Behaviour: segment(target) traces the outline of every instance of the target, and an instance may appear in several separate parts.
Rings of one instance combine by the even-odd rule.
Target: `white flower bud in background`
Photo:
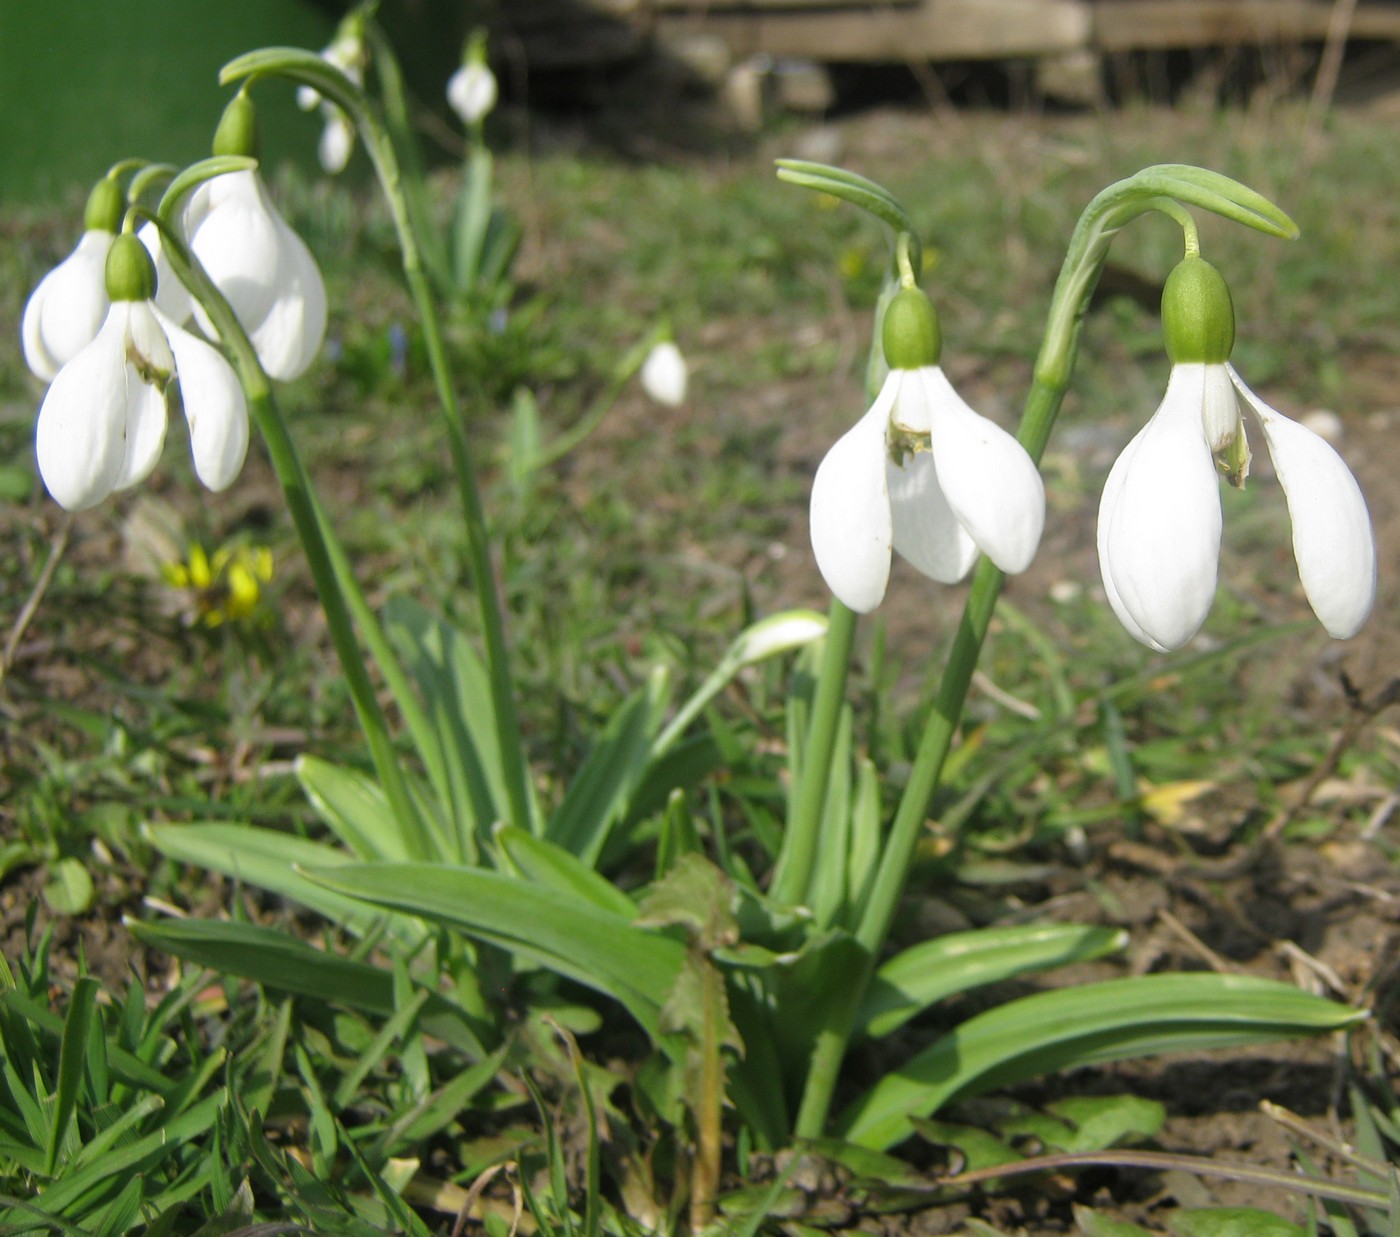
[[[450,106],[467,128],[477,127],[495,106],[498,99],[498,83],[486,60],[485,33],[478,30],[468,40],[461,67],[449,79],[446,89],[446,96]]]
[[[682,354],[674,342],[667,340],[658,343],[653,347],[640,368],[640,380],[647,395],[656,402],[669,407],[678,407],[685,402],[688,383],[688,366]]]

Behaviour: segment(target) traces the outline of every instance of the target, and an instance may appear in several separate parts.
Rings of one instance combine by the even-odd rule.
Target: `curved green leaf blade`
[[[857,1019],[858,1032],[874,1037],[885,1036],[940,999],[981,986],[1023,974],[1101,957],[1126,947],[1128,935],[1119,929],[1068,924],[1043,924],[987,928],[951,934],[917,944],[888,960],[878,969]]]
[[[156,922],[126,921],[127,929],[141,942],[204,967],[298,995],[345,1006],[366,1013],[388,1017],[396,1011],[393,974],[378,967],[325,952],[283,932],[248,923],[188,919]],[[418,1019],[424,1030],[476,1058],[486,1053],[465,1012],[437,992],[429,992]]]
[[[409,857],[402,832],[382,788],[373,778],[360,771],[336,765],[313,756],[302,755],[295,761],[295,774],[306,796],[318,814],[341,842],[362,859],[405,859]]]
[[[568,897],[556,889],[545,889],[501,873],[470,868],[417,864],[365,863],[309,870],[304,875],[335,893],[387,908],[415,914],[488,942],[619,1000],[651,1035],[658,1034],[658,1019],[685,961],[686,949],[679,941],[632,925],[626,918],[603,911],[583,898]]]
[[[1338,1005],[1284,984],[1253,977],[1211,974],[1167,974],[1124,979],[1039,993],[990,1010],[967,1021],[874,1085],[842,1115],[838,1128],[845,1139],[878,1148],[890,1147],[911,1133],[910,1117],[929,1115],[955,1097],[975,1094],[1059,1069],[1160,1053],[1237,1046],[1342,1029],[1366,1019],[1365,1012]]]
[[[600,910],[630,920],[636,916],[637,907],[625,893],[570,852],[543,838],[537,838],[522,829],[506,826],[496,830],[496,840],[504,855],[527,879],[543,888],[553,888],[565,894],[582,898]]]
[[[367,932],[384,917],[367,911],[363,903],[328,892],[323,885],[309,880],[296,869],[300,867],[324,867],[353,862],[351,856],[331,846],[267,829],[243,824],[209,823],[194,825],[144,825],[142,834],[162,853],[175,860],[202,867],[292,899],[359,935]],[[413,943],[422,938],[423,925],[395,917],[389,931],[402,942]]]

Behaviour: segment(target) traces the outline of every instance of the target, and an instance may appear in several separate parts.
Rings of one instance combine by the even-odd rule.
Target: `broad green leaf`
[[[393,975],[375,966],[322,951],[283,932],[251,924],[193,919],[152,923],[127,921],[128,930],[142,942],[221,973],[236,975],[280,990],[387,1017],[395,1013]],[[419,1017],[422,1028],[476,1058],[485,1052],[465,1012],[435,992],[429,996]]]
[[[1150,1230],[1129,1222],[1107,1216],[1079,1204],[1073,1204],[1073,1211],[1077,1227],[1084,1237],[1155,1237]]]
[[[645,686],[627,699],[615,712],[569,786],[564,798],[548,823],[545,834],[548,839],[591,864],[596,863],[613,825],[624,815],[633,793],[640,785],[652,756],[652,744],[669,701],[669,675],[660,667],[651,673]]]
[[[496,841],[507,858],[526,879],[545,888],[550,888],[582,898],[602,910],[629,920],[636,916],[636,906],[627,895],[572,853],[546,839],[535,837],[520,829],[504,826],[496,831]]]
[[[960,1154],[961,1162],[950,1166],[954,1173],[982,1170],[1016,1162],[1024,1157],[1005,1141],[990,1131],[971,1126],[943,1122],[932,1119],[914,1118],[911,1122],[912,1127],[921,1138],[935,1146],[951,1148]]]
[[[1126,947],[1127,937],[1121,930],[1068,924],[1043,924],[987,928],[947,935],[914,945],[885,962],[877,971],[857,1019],[858,1032],[875,1037],[885,1036],[940,999],[1022,974],[1101,957]]]
[[[83,913],[91,906],[94,896],[94,886],[92,878],[85,865],[77,858],[63,858],[52,864],[48,871],[48,879],[42,890],[44,900],[55,913],[63,915],[74,915]]]
[[[367,910],[362,903],[330,893],[320,884],[307,880],[297,869],[304,867],[323,867],[353,862],[352,857],[333,847],[269,829],[243,824],[210,823],[193,825],[177,824],[143,826],[143,835],[164,854],[173,859],[202,867],[297,901],[352,932],[363,935],[384,918]],[[396,917],[388,929],[400,943],[411,944],[423,938],[422,924]]]
[[[1056,1070],[1131,1057],[1244,1045],[1346,1028],[1365,1019],[1365,1013],[1318,998],[1290,986],[1253,977],[1211,974],[1166,974],[1123,979],[1039,993],[993,1009],[968,1020],[875,1084],[842,1115],[838,1129],[848,1140],[879,1148],[890,1147],[910,1133],[909,1117],[929,1115],[956,1097],[971,1095]]]
[[[1151,1138],[1159,1132],[1166,1119],[1166,1108],[1158,1101],[1126,1094],[1106,1096],[1072,1096],[1047,1105],[1047,1110],[1073,1127],[1073,1137],[1064,1150],[1074,1152],[1095,1151]]]
[[[1168,1230],[1177,1237],[1305,1237],[1306,1231],[1302,1226],[1288,1221],[1270,1212],[1250,1207],[1213,1207],[1185,1209],[1170,1214],[1167,1218]]]
[[[336,837],[360,859],[407,859],[408,853],[401,831],[383,790],[373,778],[360,771],[335,765],[315,757],[303,755],[295,761],[295,774],[309,801]]]
[[[352,864],[305,873],[334,892],[388,908],[414,912],[427,919],[457,929],[609,995],[620,1001],[649,1033],[656,1035],[659,1015],[684,960],[685,946],[676,940],[633,926],[627,919],[600,910],[591,903],[496,872],[431,864]]]

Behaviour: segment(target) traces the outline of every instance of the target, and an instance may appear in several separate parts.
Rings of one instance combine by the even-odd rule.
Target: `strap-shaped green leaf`
[[[94,1022],[97,1018],[96,1003],[98,984],[91,976],[83,976],[76,981],[65,1020],[60,1050],[58,1072],[47,1147],[47,1173],[52,1174],[57,1163],[60,1149],[72,1119],[79,1095],[86,1062],[87,1046]]]
[[[583,899],[604,912],[630,920],[636,916],[637,907],[624,892],[569,851],[543,838],[537,838],[518,828],[506,826],[497,831],[496,840],[504,855],[526,879],[542,887]]]
[[[880,1081],[845,1111],[839,1123],[843,1138],[880,1149],[892,1146],[910,1133],[910,1116],[928,1116],[951,1100],[1057,1070],[1157,1053],[1237,1046],[1341,1029],[1365,1020],[1365,1012],[1331,1002],[1284,984],[1254,977],[1195,973],[1143,976],[1039,993],[990,1010],[965,1022]]]
[[[143,834],[165,856],[202,867],[294,900],[357,934],[364,934],[382,919],[357,901],[336,895],[299,873],[298,867],[323,867],[352,862],[351,856],[331,846],[260,827],[234,823],[144,825]],[[396,918],[390,925],[390,933],[406,944],[422,939],[422,925]]]
[[[960,992],[1023,974],[1104,956],[1126,947],[1127,935],[1119,929],[1068,924],[1041,924],[986,928],[951,934],[914,945],[885,962],[877,971],[857,1020],[858,1032],[875,1037],[885,1036],[930,1005]]]
[[[305,874],[331,891],[389,909],[405,911],[461,931],[602,992],[620,1001],[650,1034],[657,1035],[659,1013],[668,998],[685,958],[685,945],[672,938],[637,927],[619,915],[607,913],[586,900],[496,872],[463,867],[416,864],[365,863],[309,870]]]
[[[613,714],[547,825],[546,837],[589,863],[595,863],[615,823],[622,818],[652,759],[652,746],[670,699],[669,676],[661,668],[653,672],[644,687],[629,697]]]
[[[393,974],[381,968],[322,951],[286,933],[254,924],[189,919],[148,922],[127,921],[127,928],[137,939],[173,955],[223,973],[239,976],[283,991],[386,1017],[395,1013]],[[465,1012],[440,995],[429,993],[418,1018],[424,1030],[477,1058],[486,1053]]]

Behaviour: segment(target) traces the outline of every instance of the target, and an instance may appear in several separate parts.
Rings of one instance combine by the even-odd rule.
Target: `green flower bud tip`
[[[259,142],[256,108],[246,91],[240,91],[228,104],[217,127],[212,146],[212,153],[217,156],[239,156],[257,158]]]
[[[108,254],[105,270],[106,285],[109,298],[113,301],[145,301],[154,298],[156,284],[156,270],[155,265],[144,245],[133,233],[123,233],[117,236]]]
[[[941,354],[941,333],[936,313],[928,297],[919,288],[907,287],[900,290],[891,300],[886,308],[883,324],[882,341],[885,357],[890,368],[911,370],[937,365]]]
[[[108,175],[98,182],[91,192],[86,205],[84,226],[86,231],[95,231],[116,233],[120,226],[125,207],[123,192],[116,178]]]
[[[1216,268],[1199,256],[1188,256],[1173,269],[1164,286],[1162,301],[1162,323],[1167,352],[1173,363],[1195,363],[1218,364],[1227,361],[1232,351],[1235,329],[1233,305],[1227,284]]]

